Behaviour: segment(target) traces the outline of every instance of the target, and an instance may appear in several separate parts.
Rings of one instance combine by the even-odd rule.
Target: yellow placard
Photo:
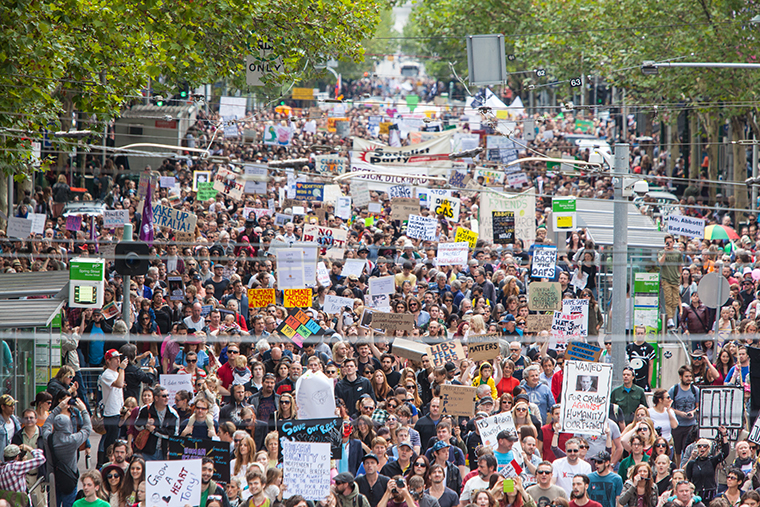
[[[389,134],[389,127],[393,124],[390,122],[380,122],[379,125],[379,134]]]
[[[284,289],[284,306],[287,308],[310,308],[312,305],[312,291],[309,287],[304,289]]]
[[[292,93],[292,100],[314,100],[313,88],[293,88]]]
[[[558,216],[556,220],[557,220],[557,227],[560,228],[572,228],[573,226],[573,217],[571,216]]]
[[[467,242],[469,245],[469,247],[475,249],[478,237],[478,233],[472,231],[462,227],[458,227],[456,231],[455,242]]]
[[[275,293],[275,288],[258,288],[256,289],[248,289],[248,296],[249,308],[262,308],[272,304],[276,304]]]
[[[336,132],[336,123],[339,121],[349,121],[349,119],[348,118],[340,117],[328,117],[327,120],[327,128],[329,132]]]

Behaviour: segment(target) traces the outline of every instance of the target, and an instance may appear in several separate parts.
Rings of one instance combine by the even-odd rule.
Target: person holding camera
[[[119,425],[120,411],[124,404],[125,370],[128,364],[128,359],[121,356],[117,350],[111,349],[106,352],[105,357],[106,368],[99,378],[99,383],[103,397],[103,419],[106,432],[101,446],[105,450],[118,439],[120,429]],[[98,460],[98,467],[105,463],[105,453],[99,453]]]
[[[42,449],[35,449],[25,444],[18,445],[10,444],[5,447],[4,452],[4,462],[0,464],[0,490],[27,493],[27,487],[26,475],[31,471],[36,469],[47,461],[46,460]],[[32,453],[32,458],[28,460],[24,461],[25,456],[27,452]]]
[[[401,476],[395,476],[389,481],[388,486],[384,495],[377,507],[419,507],[408,488],[405,479]]]

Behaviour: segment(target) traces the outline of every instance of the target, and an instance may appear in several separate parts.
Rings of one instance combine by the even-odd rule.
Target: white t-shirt
[[[100,385],[103,397],[104,408],[103,417],[118,416],[123,405],[124,405],[123,390],[122,388],[111,387],[118,377],[118,372],[107,368],[100,377]]]
[[[648,410],[650,418],[651,418],[654,424],[655,428],[661,428],[661,434],[666,440],[670,440],[671,436],[671,424],[669,414],[670,409],[666,409],[663,413],[659,413],[653,408],[649,408]]]
[[[572,489],[572,480],[575,475],[582,474],[589,475],[592,471],[590,464],[584,461],[579,459],[575,466],[568,464],[567,458],[561,458],[553,461],[553,477],[554,475],[556,485],[560,487],[570,496]]]
[[[489,482],[485,481],[478,475],[468,480],[465,485],[461,496],[460,497],[460,502],[464,503],[468,503],[471,501],[473,493],[477,491],[489,489]]]

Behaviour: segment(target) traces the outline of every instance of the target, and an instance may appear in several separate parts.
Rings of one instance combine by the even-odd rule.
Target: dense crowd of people
[[[304,201],[302,216],[281,199],[288,180],[284,170],[272,168],[266,194],[198,200],[192,188],[193,170],[219,171],[217,163],[166,160],[155,172],[176,178],[182,192],[174,199],[154,181],[154,202],[194,213],[198,221],[190,241],[167,228],[155,228],[147,273],[133,277],[125,294],[122,277],[108,261],[104,308],[65,308],[61,327],[62,366],[30,407],[18,407],[10,394],[0,395],[1,490],[29,496],[34,507],[48,506],[46,479],[52,473],[57,506],[153,506],[146,498],[145,462],[167,459],[168,436],[228,441],[232,454],[229,484],[214,482],[215,462],[204,459],[201,507],[313,507],[466,507],[758,507],[757,444],[750,441],[750,367],[757,332],[758,280],[753,271],[758,234],[755,216],[739,229],[740,240],[730,243],[668,236],[650,266],[659,270],[668,327],[694,338],[687,363],[680,367],[678,384],[659,387],[652,338],[627,315],[629,338],[625,358],[612,357],[611,337],[604,333],[609,300],[597,284],[604,253],[585,230],[574,231],[561,246],[554,277],[534,280],[529,271],[535,245],[550,245],[546,227],[552,194],[612,199],[612,179],[602,173],[550,176],[535,162],[523,165],[531,186],[543,188],[536,202],[536,242],[502,245],[481,237],[462,266],[437,266],[437,245],[453,242],[456,226],[471,228],[478,217],[479,193],[453,189],[463,206],[457,224],[422,207],[420,214],[438,219],[435,242],[408,237],[402,222],[391,219],[392,203],[387,193],[374,189],[370,196],[380,211],[355,207],[348,218],[337,216],[335,202]],[[96,256],[122,232],[102,228],[102,218],[82,221],[80,231],[68,230],[61,210],[72,200],[103,199],[110,209],[127,209],[136,234],[146,226],[137,181],[118,178],[121,167],[110,159],[97,172],[96,191],[76,198],[66,174],[53,174],[50,183],[21,198],[15,215],[46,214],[44,235],[3,239],[0,266],[6,272],[66,270],[71,257]],[[528,331],[530,283],[547,280],[559,282],[563,299],[588,299],[588,341],[605,346],[601,362],[626,361],[622,385],[612,390],[605,435],[565,433],[560,420],[565,355],[562,346],[549,346],[549,330]],[[334,385],[335,415],[342,420],[342,457],[332,462],[330,495],[317,501],[287,495],[277,422],[298,418],[295,387],[305,372],[321,373]],[[276,330],[290,316],[278,286],[277,258],[270,246],[300,242],[305,224],[347,231],[344,259],[322,257],[330,282],[313,284],[312,304],[302,310],[318,324],[319,330],[299,345]],[[259,111],[240,124],[240,131],[288,121],[297,129],[288,149],[219,138],[211,144],[213,154],[243,161],[268,162],[310,157],[314,145],[326,145],[331,153],[349,154],[348,140],[323,129],[326,119]],[[747,401],[744,427],[734,439],[722,426],[713,438],[700,438],[698,424],[700,386],[741,385]],[[500,351],[488,362],[464,358],[435,366],[425,354],[419,362],[393,350],[396,337],[432,343],[484,334],[498,335]],[[389,297],[388,312],[411,314],[414,328],[381,333],[361,324],[364,310],[374,305],[368,290],[371,278],[394,275],[395,293]],[[539,132],[554,131],[528,145],[536,151],[589,157],[562,137],[576,130],[572,116],[542,121]],[[698,278],[715,270],[718,260],[732,288],[729,300],[719,312],[704,307],[697,293]],[[442,414],[441,386],[449,384],[476,386],[475,412],[468,417]],[[515,427],[498,433],[496,447],[483,445],[477,422],[498,413],[510,413]],[[378,107],[347,110],[353,136],[370,137],[368,119]],[[202,116],[191,132],[193,145],[206,146],[213,138],[218,118]],[[193,389],[179,390],[171,400],[159,374],[189,373]],[[251,308],[247,290],[277,288],[275,303]],[[632,151],[630,164],[649,173],[662,173],[643,150]],[[353,303],[330,315],[323,310],[329,294],[353,299]],[[730,226],[738,215],[708,208],[699,216]],[[343,275],[345,259],[365,259],[363,273]],[[440,118],[469,131],[457,110]],[[172,297],[169,277],[182,278],[182,297]],[[295,173],[312,176],[316,166],[310,160]],[[593,133],[605,138],[608,125],[596,120]],[[270,213],[244,215],[244,208],[269,209]],[[275,224],[273,214],[293,215],[286,223]],[[96,377],[80,370],[84,367],[104,368]],[[130,305],[130,321],[122,320],[121,306]],[[86,470],[79,474],[79,454],[86,454]],[[512,466],[518,451],[524,467]]]

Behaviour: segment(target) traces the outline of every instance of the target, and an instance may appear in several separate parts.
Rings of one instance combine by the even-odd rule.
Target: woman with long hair
[[[639,463],[632,468],[629,478],[625,481],[622,492],[617,503],[623,507],[656,507],[658,502],[658,490],[653,477],[651,469],[648,463]]]
[[[234,477],[241,481],[241,485],[245,483],[245,476],[250,465],[254,460],[256,453],[256,447],[253,438],[249,436],[245,436],[235,445],[234,456],[230,464],[231,477]],[[245,486],[242,493],[243,498],[246,499],[250,496]]]
[[[647,417],[633,423],[627,427],[621,436],[621,439],[624,449],[630,453],[632,444],[631,445],[633,435],[640,436],[643,440],[643,451],[647,456],[651,456],[654,444],[657,434],[654,428],[654,423]]]
[[[124,478],[119,497],[122,505],[131,505],[137,502],[137,494],[139,485],[145,481],[145,460],[140,456],[135,455],[132,458]]]
[[[681,302],[682,304],[687,306],[691,304],[691,295],[697,291],[697,283],[693,280],[691,271],[689,267],[684,267],[681,273],[679,289]]]
[[[288,378],[290,366],[290,362],[286,361],[280,361],[275,368],[275,375],[276,377],[275,382],[278,383]]]
[[[35,400],[31,403],[34,408],[37,420],[37,426],[42,427],[49,415],[53,399],[53,396],[47,391],[41,391],[35,396]]]
[[[120,497],[120,493],[125,473],[121,467],[115,464],[104,467],[104,468],[101,472],[103,480],[103,484],[98,492],[98,496],[103,500],[109,503],[110,507],[121,507]]]
[[[418,392],[416,381],[414,378],[404,377],[402,372],[402,381],[404,381],[403,385],[407,392],[407,400],[413,397],[413,403],[416,408],[421,408],[423,404]]]
[[[655,440],[652,453],[650,457],[650,461],[655,458],[663,454],[669,457],[671,456],[671,447],[668,439],[666,439],[662,436],[658,436]]]
[[[413,296],[408,296],[406,299],[408,309],[414,316],[417,327],[421,328],[425,327],[430,320],[430,316],[428,312],[423,310],[420,301],[417,297]]]
[[[295,405],[295,400],[291,393],[283,393],[280,397],[279,407],[278,412],[278,420],[297,419],[297,409]]]
[[[512,415],[515,427],[519,435],[521,428],[526,427],[530,430],[534,438],[538,438],[538,432],[530,416],[530,407],[528,402],[522,398],[521,398],[516,401],[512,410]]]
[[[714,366],[719,376],[713,381],[713,385],[723,385],[726,377],[731,368],[735,365],[735,361],[734,357],[727,348],[723,348],[718,352],[715,365]],[[756,324],[752,321],[752,325],[756,328]]]
[[[372,374],[371,383],[374,391],[375,397],[378,402],[385,401],[387,397],[392,396],[392,391],[389,385],[385,374],[382,369],[378,369]]]
[[[658,492],[661,491],[665,491],[671,488],[671,462],[670,457],[664,454],[659,454],[654,460],[654,475],[655,473],[654,481],[657,487]]]
[[[350,439],[357,439],[361,441],[365,453],[371,452],[371,448],[372,442],[377,435],[374,428],[374,425],[370,417],[363,415],[355,419],[353,432]]]
[[[595,298],[591,289],[587,288],[581,291],[580,298],[589,300],[588,321],[588,335],[597,336],[600,329],[603,323],[603,316],[600,308]],[[589,275],[589,281],[591,278]]]
[[[415,476],[421,477],[424,481],[426,489],[430,486],[429,477],[430,462],[426,456],[421,455],[412,461],[411,465],[409,468],[405,477],[407,481]]]
[[[660,433],[666,440],[670,440],[671,436],[671,430],[677,427],[678,423],[673,410],[671,407],[673,401],[668,393],[665,389],[659,388],[654,391],[652,400],[653,406],[648,409],[649,416],[653,421],[655,429],[660,428]]]
[[[524,490],[522,478],[519,475],[513,478],[513,486],[509,492],[504,492],[504,480],[508,480],[498,474],[492,474],[489,483],[489,490],[482,491],[474,497],[475,503],[478,507],[488,507],[480,493],[485,493],[490,494],[499,507],[520,507],[524,506],[531,507],[535,507],[535,503],[530,495]]]

